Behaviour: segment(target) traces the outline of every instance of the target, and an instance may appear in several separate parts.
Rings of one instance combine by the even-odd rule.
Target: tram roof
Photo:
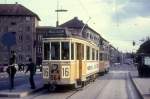
[[[64,37],[60,36],[61,37],[55,37],[47,38],[43,38],[43,40],[57,40],[57,39],[61,41],[62,40],[72,40],[70,39],[74,40],[72,39],[77,39],[85,41],[98,46],[97,47],[99,46],[94,42],[90,40],[77,36],[68,36]]]

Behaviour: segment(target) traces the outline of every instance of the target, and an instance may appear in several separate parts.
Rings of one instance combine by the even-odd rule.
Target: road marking
[[[109,73],[129,73],[129,71],[109,71]]]

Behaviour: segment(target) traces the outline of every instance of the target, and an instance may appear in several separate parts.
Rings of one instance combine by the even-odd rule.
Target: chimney
[[[78,17],[74,17],[74,19],[78,20]]]

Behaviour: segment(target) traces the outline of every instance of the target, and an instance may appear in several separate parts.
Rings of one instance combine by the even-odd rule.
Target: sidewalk
[[[143,99],[150,99],[150,78],[140,78],[136,75],[138,75],[137,72],[133,72],[135,73],[131,73],[133,83],[134,83],[139,93]]]
[[[29,83],[25,84],[15,87],[16,88],[12,90],[6,89],[8,90],[1,90],[0,93],[0,98],[4,97],[13,98],[19,98],[24,97],[35,92],[42,90],[43,86],[43,80],[37,80],[39,81],[35,81],[36,89],[30,89],[30,84]]]
[[[0,79],[7,78],[8,78],[8,73],[7,72],[3,72],[1,73],[0,74]],[[15,75],[15,76],[19,76],[25,73],[22,71],[21,72],[17,71]]]
[[[6,72],[1,72],[0,75],[0,79],[7,78],[8,78],[8,73]],[[20,76],[25,74],[25,71],[17,71],[15,75],[16,76]],[[37,69],[36,73],[39,74],[37,73],[42,73]]]

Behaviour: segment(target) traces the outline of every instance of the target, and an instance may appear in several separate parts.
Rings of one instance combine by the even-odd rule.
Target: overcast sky
[[[91,18],[87,24],[99,33],[115,47],[124,52],[127,51],[131,52],[136,50],[141,42],[140,40],[144,38],[146,38],[146,36],[150,36],[150,10],[149,12],[150,6],[150,0],[58,0],[59,2],[59,9],[67,9],[68,11],[69,12],[60,13],[59,15],[60,19],[59,17],[60,24],[69,20],[76,16],[81,20],[86,23],[90,16]],[[39,15],[41,19],[40,25],[45,26],[55,26],[56,22],[56,13],[55,11],[57,7],[57,0],[0,0],[0,3],[13,3],[18,2],[18,3],[23,5]],[[138,43],[133,48],[132,43],[133,40]]]

